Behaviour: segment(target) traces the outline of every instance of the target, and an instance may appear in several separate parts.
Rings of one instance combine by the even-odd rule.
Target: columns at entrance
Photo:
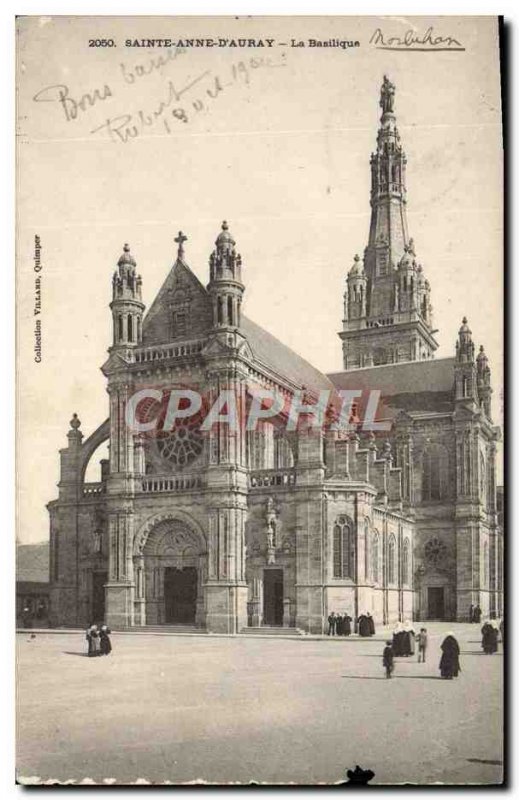
[[[210,632],[237,633],[247,625],[247,586],[245,580],[245,526],[247,515],[247,495],[248,491],[246,437],[244,414],[247,402],[247,368],[238,355],[244,339],[236,333],[218,332],[208,346],[206,357],[208,362],[207,383],[210,407],[214,408],[218,398],[226,397],[226,411],[222,408],[209,433],[207,445],[208,453],[207,485],[208,489],[208,567],[205,591],[206,627]],[[232,414],[230,408],[234,403],[236,414]]]
[[[106,612],[107,624],[111,627],[126,627],[134,625],[134,592],[132,547],[133,543],[133,510],[129,508],[110,510],[108,519],[109,533],[109,574],[106,586]]]
[[[247,586],[245,582],[245,526],[247,510],[237,499],[234,504],[228,504],[211,509],[208,519],[208,574],[205,586],[206,608],[206,626],[209,631],[232,633],[236,633],[247,625]]]

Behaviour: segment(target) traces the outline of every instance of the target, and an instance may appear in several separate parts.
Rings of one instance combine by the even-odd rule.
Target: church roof
[[[381,393],[379,416],[383,418],[395,418],[400,411],[415,412],[439,412],[451,411],[453,407],[454,371],[455,358],[434,359],[421,361],[396,363],[329,374],[329,378],[337,389],[359,390],[363,392],[360,404],[360,412],[367,399],[367,391],[378,389]]]
[[[211,301],[206,289],[189,267],[181,258],[177,258],[145,318],[143,324],[143,345],[171,342],[170,319],[175,303],[185,299],[189,299],[189,337],[206,336],[211,328]],[[256,359],[274,372],[299,386],[304,385],[310,390],[333,389],[333,385],[327,377],[296,353],[258,325],[242,315],[240,329],[247,339]],[[222,233],[227,234],[226,228]]]
[[[240,329],[247,338],[255,357],[261,362],[272,369],[281,376],[285,376],[298,385],[305,385],[309,390],[328,389],[333,389],[333,384],[329,378],[263,328],[242,315]]]

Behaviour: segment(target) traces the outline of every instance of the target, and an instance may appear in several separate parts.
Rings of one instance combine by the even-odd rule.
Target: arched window
[[[372,539],[372,578],[373,582],[378,583],[379,581],[379,534],[375,530]]]
[[[392,584],[396,583],[396,543],[394,535],[389,536],[388,547],[388,583]]]
[[[129,342],[133,342],[133,317],[130,313],[128,316],[127,322],[128,328],[128,340]]]
[[[228,313],[228,322],[229,326],[234,324],[233,316],[234,318],[233,311],[233,300],[231,296],[230,295],[227,299]]]
[[[217,302],[217,323],[219,324],[223,324],[223,302],[222,298],[218,295]]]
[[[140,317],[137,317],[137,335],[136,339],[138,343],[141,341],[141,321]]]
[[[410,548],[409,539],[406,538],[403,543],[402,554],[402,579],[403,585],[409,585],[409,570]]]
[[[119,341],[123,341],[123,319],[122,315],[118,315],[118,337]]]
[[[429,501],[440,500],[445,496],[448,478],[448,455],[446,449],[440,445],[430,445],[423,454],[422,473],[422,501]]]
[[[350,521],[346,517],[340,516],[337,520],[334,526],[333,539],[333,578],[354,578],[354,547],[352,526]]]

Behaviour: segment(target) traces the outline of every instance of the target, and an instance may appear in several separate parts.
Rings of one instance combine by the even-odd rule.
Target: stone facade
[[[356,616],[370,610],[378,624],[427,617],[466,619],[470,605],[479,602],[485,613],[502,613],[502,529],[497,523],[495,499],[495,452],[499,431],[492,425],[490,371],[483,349],[477,358],[466,321],[460,330],[455,359],[435,360],[429,289],[417,262],[405,219],[405,161],[394,119],[394,87],[385,79],[381,97],[383,111],[376,154],[372,158],[372,222],[363,267],[357,257],[347,279],[343,339],[345,372],[325,376],[241,313],[247,271],[225,222],[209,259],[209,283],[204,288],[186,263],[184,234],[177,235],[177,259],[145,317],[136,259],[125,244],[112,283],[113,341],[103,368],[109,399],[109,417],[85,440],[76,414],[71,420],[67,447],[61,451],[59,498],[50,503],[51,622],[56,625],[84,625],[104,619],[113,627],[182,624],[232,634],[247,627],[284,626],[321,634],[331,610]],[[382,393],[376,419],[388,423],[385,433],[363,434],[364,399],[352,411],[350,432],[306,425],[290,430],[283,415],[252,430],[219,423],[203,428],[203,414],[226,392],[232,392],[238,411],[250,409],[258,389],[273,391],[287,403],[315,403],[319,392],[376,389]],[[203,398],[200,413],[178,418],[169,430],[166,422],[173,391],[188,388]],[[109,442],[109,459],[101,461],[99,483],[85,482],[86,468],[101,444]],[[127,423],[131,408],[138,415],[139,431]]]

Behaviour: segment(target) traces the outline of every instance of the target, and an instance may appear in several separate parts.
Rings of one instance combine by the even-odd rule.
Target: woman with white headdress
[[[405,633],[404,628],[401,622],[399,621],[396,626],[393,633],[392,647],[394,656],[400,656],[404,655],[405,647]]]
[[[439,666],[442,678],[447,679],[451,679],[458,676],[461,669],[459,661],[460,648],[453,632],[449,630],[441,645],[442,654]]]
[[[415,655],[415,632],[412,624],[410,620],[406,620],[403,628],[405,636],[403,637],[404,641],[405,650],[404,655]]]

